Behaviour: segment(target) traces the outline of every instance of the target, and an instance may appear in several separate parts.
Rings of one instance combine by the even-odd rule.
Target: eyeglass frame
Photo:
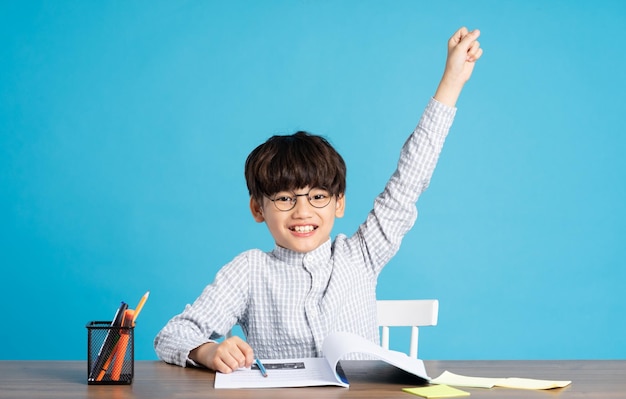
[[[327,190],[319,187],[315,187],[311,189],[310,188],[309,192],[301,194],[297,194],[293,191],[289,191],[287,190],[276,193],[273,197],[266,196],[274,205],[277,210],[283,212],[287,212],[292,210],[297,206],[297,197],[306,197],[309,204],[313,207],[317,209],[322,209],[329,205],[332,199],[336,195],[331,193]],[[317,206],[312,203],[310,193],[315,190],[322,190],[328,193],[328,202],[321,206]],[[281,209],[277,204],[277,195],[283,192],[288,192],[293,195],[288,197],[292,200],[292,204],[290,208],[286,209]]]

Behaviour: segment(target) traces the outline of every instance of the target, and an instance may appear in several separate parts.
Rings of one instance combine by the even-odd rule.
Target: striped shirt
[[[399,248],[402,239],[413,225],[417,217],[416,202],[420,194],[427,188],[445,139],[453,121],[456,110],[431,99],[417,127],[403,146],[397,168],[383,191],[375,200],[373,208],[365,221],[351,237],[341,234],[309,253],[300,253],[276,246],[270,253],[255,249],[240,254],[218,272],[214,280],[191,305],[187,305],[182,313],[173,317],[159,333],[154,342],[156,353],[163,361],[184,366],[194,363],[187,356],[192,349],[223,336],[237,323],[241,326],[256,357],[266,359],[319,357],[324,339],[329,333],[342,331],[355,333],[379,344],[376,310],[376,284],[379,273]]]

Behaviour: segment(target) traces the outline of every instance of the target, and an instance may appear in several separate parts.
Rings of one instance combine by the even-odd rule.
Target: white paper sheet
[[[455,374],[445,370],[440,376],[432,380],[431,383],[436,384],[440,384],[456,386],[484,388],[491,388],[495,386],[501,387],[523,389],[532,389],[539,390],[565,387],[571,383],[571,381],[561,381],[545,380],[522,378],[496,378],[474,377],[464,376]]]

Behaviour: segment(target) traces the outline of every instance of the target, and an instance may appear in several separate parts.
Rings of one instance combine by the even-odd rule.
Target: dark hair
[[[323,137],[303,131],[299,131],[291,135],[276,135],[271,137],[264,143],[255,148],[249,155],[245,164],[245,177],[249,193],[260,205],[264,196],[271,196],[279,191],[288,190],[294,190],[308,186],[311,188],[316,187],[327,189],[332,195],[344,195],[346,188],[346,166],[342,157]]]

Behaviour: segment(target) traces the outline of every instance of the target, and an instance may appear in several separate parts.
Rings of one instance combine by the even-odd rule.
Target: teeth
[[[306,233],[310,232],[314,230],[314,227],[310,225],[306,225],[308,226],[295,226],[294,229],[297,232],[302,233]]]

